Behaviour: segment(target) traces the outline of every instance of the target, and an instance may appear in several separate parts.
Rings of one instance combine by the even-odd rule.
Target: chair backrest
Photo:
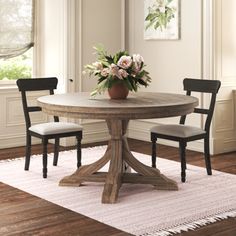
[[[207,117],[205,121],[205,126],[204,128],[207,133],[209,133],[210,126],[215,106],[216,99],[216,95],[218,92],[221,85],[221,82],[218,80],[212,80],[198,79],[186,78],[183,80],[184,90],[186,91],[186,95],[191,95],[191,92],[194,92],[207,93],[211,94],[210,103],[209,107],[207,108],[196,108],[194,109],[194,113],[204,114],[208,116]],[[180,124],[184,124],[185,123],[186,115],[180,118]]]
[[[42,90],[49,91],[50,95],[54,94],[54,89],[56,89],[57,88],[58,80],[56,77],[50,77],[46,78],[40,78],[22,79],[18,79],[16,83],[20,92],[21,92],[22,101],[26,126],[26,127],[28,133],[28,129],[31,125],[30,114],[30,112],[34,112],[41,111],[41,107],[37,106],[29,106],[27,101],[27,97],[26,93],[30,91],[44,91]],[[58,123],[59,119],[57,116],[54,116],[54,121]]]

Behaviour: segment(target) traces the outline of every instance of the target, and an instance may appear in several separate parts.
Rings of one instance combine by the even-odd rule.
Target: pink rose
[[[119,68],[116,64],[112,63],[110,67],[110,74],[119,78],[120,78],[119,72]]]
[[[131,56],[122,56],[119,60],[117,64],[118,64],[118,66],[124,69],[128,69],[132,64],[132,60]]]
[[[122,79],[127,77],[128,75],[128,73],[123,69],[121,69],[118,71],[120,76],[119,78]]]
[[[110,69],[109,68],[105,68],[101,71],[101,75],[104,77],[107,77],[109,75],[110,71]]]

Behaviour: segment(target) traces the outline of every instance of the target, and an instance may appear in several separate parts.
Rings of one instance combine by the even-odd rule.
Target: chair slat
[[[221,82],[217,80],[213,80],[197,79],[185,78],[183,82],[184,86],[184,90],[187,91],[199,92],[208,93],[217,93],[220,87],[221,83]]]
[[[58,81],[59,80],[55,77],[52,77],[48,78],[42,78],[24,79],[19,79],[17,80],[17,84],[19,91],[34,91],[47,90],[51,90],[56,89]]]
[[[195,108],[194,111],[194,113],[204,114],[208,114],[209,113],[209,109],[197,108]]]
[[[34,106],[26,108],[28,109],[28,112],[33,112],[42,111],[42,108],[37,106]]]

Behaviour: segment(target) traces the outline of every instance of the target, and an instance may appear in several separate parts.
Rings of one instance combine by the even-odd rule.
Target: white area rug
[[[85,186],[81,187],[59,187],[58,183],[61,178],[74,172],[76,164],[76,156],[75,151],[68,151],[60,153],[58,167],[52,166],[52,154],[49,155],[48,172],[48,179],[42,179],[42,160],[41,156],[36,156],[31,159],[30,171],[23,171],[24,159],[20,159],[7,162],[3,160],[0,164],[0,181],[57,204],[117,228],[135,235],[145,236],[152,235],[168,235],[179,232],[183,230],[193,229],[198,227],[230,216],[236,217],[236,175],[232,175],[216,171],[213,171],[213,176],[207,176],[205,168],[188,165],[187,176],[187,183],[180,183],[180,164],[176,162],[158,158],[158,166],[162,173],[178,182],[179,187],[179,191],[166,191],[154,190],[152,186],[128,184],[122,185],[119,194],[118,202],[115,204],[101,204],[101,199],[103,188],[103,184],[97,183],[89,183]],[[92,163],[96,157],[101,157],[105,150],[105,146],[101,147],[82,149],[83,164]],[[150,157],[139,153],[133,153],[137,158],[148,165],[150,164]]]

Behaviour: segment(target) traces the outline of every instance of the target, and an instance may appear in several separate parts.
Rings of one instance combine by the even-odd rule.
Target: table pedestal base
[[[168,178],[162,174],[160,172],[158,169],[147,166],[143,164],[134,157],[130,151],[128,145],[125,135],[127,128],[128,120],[107,120],[107,123],[111,137],[106,151],[103,157],[97,161],[89,165],[81,166],[76,172],[69,176],[64,177],[59,184],[61,186],[80,186],[84,182],[105,182],[104,188],[102,196],[102,203],[115,203],[117,199],[118,195],[119,189],[123,183],[128,183],[149,184],[154,185],[156,189],[163,190],[178,190],[178,186],[176,182]],[[109,160],[110,164],[108,172],[98,172]],[[126,173],[126,166],[127,165],[138,173]]]

